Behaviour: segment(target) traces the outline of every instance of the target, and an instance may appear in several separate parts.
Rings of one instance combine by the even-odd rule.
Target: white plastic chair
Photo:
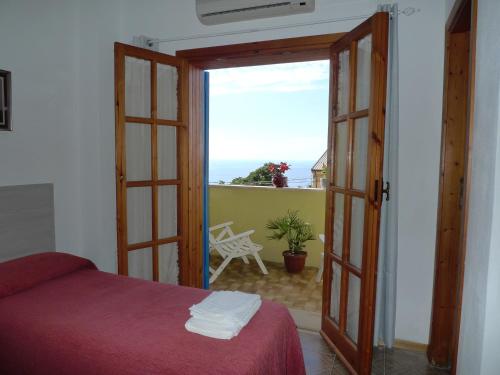
[[[258,253],[264,247],[251,241],[250,236],[256,230],[251,230],[241,233],[235,235],[230,227],[234,222],[227,222],[209,228],[209,252],[217,251],[224,260],[215,271],[211,266],[209,269],[212,274],[209,280],[209,283],[213,283],[226,267],[232,259],[238,258],[242,258],[245,264],[249,264],[248,256],[250,255],[254,257],[263,274],[267,275],[268,272]],[[221,231],[216,235],[213,232]]]
[[[317,275],[316,276],[316,282],[318,283],[321,281],[323,273],[324,267],[324,250],[321,254],[321,258]],[[318,236],[320,240],[321,240],[324,245],[325,242],[325,235],[323,234],[319,234]]]

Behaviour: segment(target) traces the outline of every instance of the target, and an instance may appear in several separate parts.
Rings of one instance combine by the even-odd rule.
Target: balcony
[[[252,229],[256,231],[251,237],[253,241],[265,247],[259,253],[269,272],[264,276],[252,258],[248,266],[240,259],[234,259],[210,287],[215,290],[236,290],[261,294],[262,297],[283,303],[292,309],[309,311],[319,313],[321,309],[322,282],[315,281],[323,250],[323,244],[318,238],[318,234],[324,233],[325,190],[321,189],[283,188],[230,185],[209,185],[209,221],[211,226],[233,220],[233,232],[238,233]],[[308,253],[305,270],[299,274],[288,274],[284,268],[282,252],[288,248],[285,241],[269,240],[266,225],[269,220],[285,214],[290,210],[297,210],[302,218],[311,224],[316,240],[307,242],[305,249]],[[211,264],[215,269],[222,260],[212,253]]]

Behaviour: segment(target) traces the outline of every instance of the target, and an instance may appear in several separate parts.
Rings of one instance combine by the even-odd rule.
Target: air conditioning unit
[[[313,12],[315,8],[315,0],[291,0],[287,1],[273,0],[196,0],[196,5],[197,15],[202,24],[211,25],[255,19],[282,16],[303,13]]]

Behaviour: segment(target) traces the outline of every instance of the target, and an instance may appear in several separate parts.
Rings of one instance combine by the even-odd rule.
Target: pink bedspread
[[[62,261],[56,254],[41,262],[34,262],[29,257],[0,265],[0,374],[142,374],[305,374],[303,359],[299,339],[293,320],[284,306],[266,300],[259,311],[238,336],[229,341],[212,339],[185,331],[184,324],[189,316],[188,308],[203,299],[209,293],[204,290],[161,284],[108,274],[95,269],[91,262],[70,256]],[[43,269],[32,271],[43,264]],[[19,285],[24,276],[27,280]],[[28,274],[22,268],[31,270]]]

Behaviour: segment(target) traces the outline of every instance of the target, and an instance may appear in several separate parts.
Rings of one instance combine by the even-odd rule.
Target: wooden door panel
[[[380,218],[386,93],[388,29],[388,13],[377,13],[333,45],[331,51],[330,116],[328,158],[330,184],[327,193],[324,287],[323,292],[322,334],[332,346],[352,374],[370,374],[371,367],[377,260]]]
[[[187,66],[183,59],[115,42],[116,145],[118,269],[120,274],[167,282],[177,283],[179,278],[179,267],[185,251],[187,218],[185,200],[187,193],[187,118],[187,100],[182,83],[185,79]]]

